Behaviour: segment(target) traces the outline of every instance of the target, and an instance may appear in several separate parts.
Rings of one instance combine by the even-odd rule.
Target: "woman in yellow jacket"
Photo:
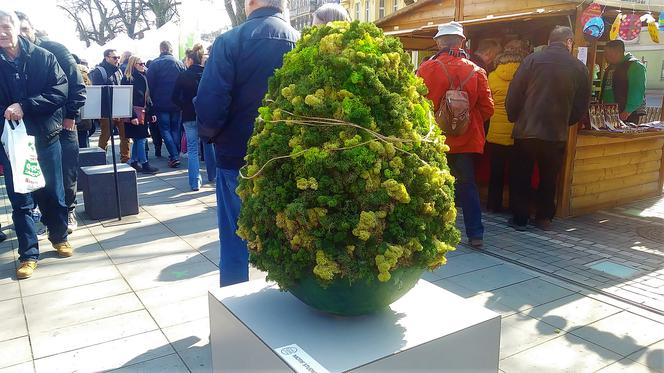
[[[506,166],[510,161],[514,142],[512,137],[513,123],[509,122],[505,108],[505,101],[509,86],[522,60],[527,54],[527,44],[519,40],[514,40],[506,44],[503,52],[495,58],[496,70],[490,73],[488,79],[494,102],[494,114],[491,119],[487,139],[487,147],[490,158],[490,177],[488,195],[487,209],[492,212],[503,212],[503,190]]]

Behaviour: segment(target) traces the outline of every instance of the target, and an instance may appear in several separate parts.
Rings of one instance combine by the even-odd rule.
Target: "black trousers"
[[[536,139],[516,139],[513,148],[514,155],[511,164],[511,181],[510,185],[512,209],[514,222],[518,225],[526,225],[529,217],[530,197],[532,193],[531,188],[531,179],[535,162],[539,166],[540,183],[535,193],[536,219],[552,219],[555,214],[555,200],[558,174],[564,162],[565,142],[555,142]]]
[[[512,146],[501,145],[487,142],[486,146],[490,157],[490,175],[488,191],[487,210],[495,212],[501,212],[503,209],[503,198],[505,178],[505,170],[511,161],[513,150]]]
[[[153,144],[155,148],[155,156],[161,155],[161,151],[163,140],[157,123],[150,123],[149,126],[150,135],[153,141]]]

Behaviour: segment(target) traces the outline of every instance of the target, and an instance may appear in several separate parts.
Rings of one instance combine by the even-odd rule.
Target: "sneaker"
[[[133,161],[135,162],[131,162],[130,165],[133,168],[138,172],[140,172],[142,170],[141,165],[140,167],[137,161]]]
[[[19,267],[16,272],[17,279],[26,279],[32,276],[32,275],[34,271],[37,267],[37,261],[32,260],[28,260],[28,261],[21,262],[20,266]]]
[[[483,239],[479,238],[473,238],[469,239],[469,244],[474,248],[479,249],[483,248]]]
[[[35,207],[32,211],[32,218],[35,224],[39,223],[41,221],[41,217],[42,215],[40,210],[39,207]]]
[[[67,230],[68,234],[74,233],[72,232],[77,229],[78,225],[74,211],[70,211],[68,214],[68,219]]]
[[[71,257],[73,254],[73,248],[69,242],[67,241],[57,244],[53,244],[53,246],[57,251],[59,256],[63,258],[67,257]]]
[[[525,225],[519,225],[515,223],[513,218],[510,218],[508,221],[508,225],[517,231],[518,231],[522,232],[527,230],[527,226]]]
[[[150,165],[149,162],[146,162],[145,164],[144,162],[141,168],[141,172],[145,174],[152,174],[152,175],[156,174],[159,170],[159,169]]]
[[[168,165],[169,167],[174,168],[178,168],[180,165],[180,161],[178,160],[169,160]]]

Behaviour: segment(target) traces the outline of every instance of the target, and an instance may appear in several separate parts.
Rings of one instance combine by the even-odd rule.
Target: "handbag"
[[[39,164],[34,136],[28,135],[23,120],[15,121],[5,120],[4,129],[1,140],[11,166],[14,191],[15,193],[26,194],[45,187],[45,180]]]

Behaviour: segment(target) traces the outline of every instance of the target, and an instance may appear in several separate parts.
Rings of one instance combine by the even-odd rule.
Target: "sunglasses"
[[[121,58],[118,56],[111,56],[109,57],[115,60],[119,60]]]
[[[137,63],[136,64],[136,65],[143,66],[145,66],[145,63],[143,62],[139,62]]]

